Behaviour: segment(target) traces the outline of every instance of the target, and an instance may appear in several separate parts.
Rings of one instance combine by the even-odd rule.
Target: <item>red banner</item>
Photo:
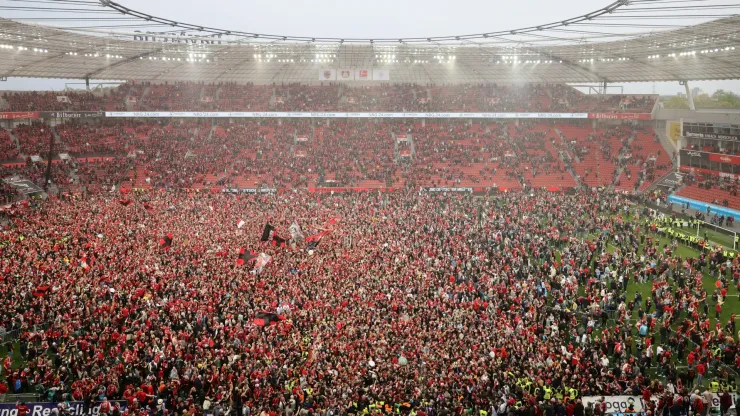
[[[712,153],[709,156],[709,160],[711,161],[723,163],[727,163],[735,165],[740,165],[740,156],[735,156],[722,154]]]
[[[36,119],[40,116],[39,112],[0,112],[0,120],[21,119]]]
[[[701,168],[686,166],[685,165],[680,167],[680,171],[686,173],[693,173],[697,175],[706,176],[718,176],[722,178],[726,178],[736,180],[740,179],[740,175],[736,175],[731,173],[727,173],[713,170]]]
[[[648,113],[588,113],[588,118],[591,119],[631,120],[652,120],[652,114]]]

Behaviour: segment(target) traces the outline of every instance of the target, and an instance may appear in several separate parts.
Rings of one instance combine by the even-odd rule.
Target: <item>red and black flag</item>
[[[272,245],[276,247],[285,248],[287,240],[281,237],[276,234],[273,234]]]
[[[277,314],[273,313],[265,312],[258,312],[255,316],[253,323],[258,326],[268,326],[277,324],[280,320],[280,318]]]
[[[238,256],[237,263],[239,265],[243,265],[248,264],[256,259],[257,257],[256,253],[252,251],[248,251],[244,248],[241,248]]]
[[[146,202],[144,202],[143,205],[145,209],[149,211],[153,210],[153,206]]]
[[[305,240],[307,244],[307,248],[309,249],[313,249],[317,246],[324,236],[329,234],[331,232],[328,230],[326,230],[319,233],[308,236]]]
[[[167,249],[172,246],[173,239],[173,235],[169,232],[164,238],[160,239],[159,244],[161,248]]]
[[[261,235],[260,241],[265,242],[269,241],[271,233],[274,231],[274,227],[268,222],[265,226],[263,230],[262,237]]]
[[[119,200],[120,204],[124,206],[128,206],[133,202],[129,199],[121,199],[123,200]]]

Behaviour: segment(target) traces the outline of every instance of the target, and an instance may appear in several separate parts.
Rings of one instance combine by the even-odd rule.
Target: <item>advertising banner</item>
[[[353,69],[349,68],[346,68],[342,69],[338,69],[336,77],[338,81],[350,81],[354,80],[355,76],[355,72]]]
[[[389,70],[385,69],[374,69],[373,72],[373,80],[378,81],[389,81],[390,77]]]
[[[474,119],[588,119],[588,113],[409,113],[387,112],[362,113],[346,112],[149,112],[123,111],[121,112],[106,112],[105,117],[160,118],[291,118],[451,118]]]
[[[30,410],[28,414],[30,416],[47,416],[50,414],[52,409],[56,409],[59,403],[47,402],[29,402],[25,404]],[[89,409],[87,413],[84,412],[83,405],[83,401],[77,402],[68,402],[68,407],[69,413],[76,416],[89,415],[96,415],[100,414],[100,402],[93,404]],[[15,403],[0,403],[0,416],[17,416],[18,411],[17,411]],[[121,410],[126,410],[128,403],[124,400],[120,401],[110,401],[111,407],[117,404],[119,405]]]
[[[652,120],[652,114],[648,113],[589,113],[588,116],[589,119],[599,119],[622,120]]]
[[[97,111],[93,112],[89,111],[58,111],[54,112],[39,112],[41,118],[67,118],[80,119],[99,118],[105,116],[105,112],[101,111]]]
[[[431,192],[462,192],[471,193],[473,192],[473,188],[463,187],[437,187],[435,188],[425,188],[426,191]]]
[[[319,80],[322,81],[331,81],[336,80],[337,73],[336,69],[328,68],[327,69],[323,69],[319,70]]]
[[[647,409],[641,396],[606,396],[605,399],[607,413],[641,413],[646,411]],[[592,402],[595,407],[602,396],[584,396],[581,400],[585,408]],[[712,394],[712,400],[710,404],[713,410],[719,412],[720,404],[720,397],[716,394]],[[734,404],[737,395],[736,393],[730,393]]]
[[[370,70],[366,69],[356,69],[355,74],[355,80],[360,81],[367,81],[372,80],[372,78]]]
[[[35,119],[39,118],[39,112],[0,112],[0,120],[26,119]]]
[[[707,133],[702,133],[687,131],[686,125],[684,127],[684,136],[689,138],[710,139],[714,140],[735,141],[740,141],[740,136],[736,135],[725,134]]]
[[[692,173],[704,176],[718,176],[722,178],[727,178],[733,180],[740,180],[740,175],[702,168],[693,167],[687,166],[681,166],[679,170],[684,173]]]
[[[740,165],[740,156],[728,155],[724,154],[710,153],[709,156],[709,160],[715,162],[726,163],[736,165]]]
[[[710,160],[709,156],[710,154],[706,152],[691,150],[681,149],[680,154],[681,160],[685,162],[690,162],[688,161],[695,162],[700,160],[703,161],[708,161]]]
[[[237,193],[258,194],[273,194],[278,192],[278,190],[274,188],[224,188],[222,191],[225,193]]]

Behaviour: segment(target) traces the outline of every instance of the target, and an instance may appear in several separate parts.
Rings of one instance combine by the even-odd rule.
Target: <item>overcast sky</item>
[[[132,9],[178,21],[220,28],[281,35],[323,37],[420,37],[454,35],[512,29],[557,21],[590,12],[609,4],[614,0],[535,0],[517,1],[483,0],[375,0],[362,2],[342,0],[247,0],[117,0],[121,4]],[[10,79],[0,85],[0,89],[63,89],[67,80],[44,80]],[[646,93],[673,94],[684,89],[676,83],[634,83],[622,84],[626,93]],[[719,87],[740,93],[740,81],[698,82],[691,84],[711,93]],[[10,11],[3,10],[0,16],[14,18]],[[679,22],[662,22],[688,24],[687,19]],[[723,0],[707,0],[714,3]]]

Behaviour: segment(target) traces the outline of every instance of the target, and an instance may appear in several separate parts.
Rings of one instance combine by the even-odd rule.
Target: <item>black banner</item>
[[[684,130],[684,137],[690,138],[709,139],[713,140],[734,141],[740,141],[740,136],[738,135],[723,134],[711,133],[707,133],[693,132]],[[686,129],[686,125],[684,128]]]
[[[693,161],[691,162],[700,161],[709,161],[709,153],[700,151],[681,149],[680,152],[681,161],[686,162]]]
[[[100,118],[105,117],[105,111],[53,111],[51,112],[39,112],[40,118],[58,118],[79,119]]]

